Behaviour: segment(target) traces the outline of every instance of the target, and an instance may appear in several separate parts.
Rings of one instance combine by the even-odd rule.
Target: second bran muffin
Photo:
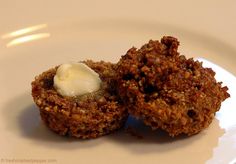
[[[211,68],[203,68],[201,62],[195,61],[191,58],[187,60],[184,55],[180,55],[177,51],[179,43],[177,39],[172,37],[162,37],[161,42],[157,41],[150,41],[139,49],[131,48],[120,60],[117,65],[117,76],[116,80],[118,84],[118,91],[121,98],[128,106],[129,113],[142,120],[153,129],[160,128],[168,132],[170,136],[175,136],[183,133],[189,135],[194,134],[209,126],[213,119],[215,114],[219,110],[222,101],[223,101],[230,96],[227,92],[228,88],[226,87],[221,87],[221,82],[216,82],[214,77],[215,73]]]
[[[77,97],[64,97],[57,93],[53,86],[53,78],[56,73],[57,67],[49,70],[36,77],[32,84],[32,95],[35,102],[39,108],[41,117],[45,124],[52,130],[57,133],[61,135],[67,135],[75,137],[84,139],[89,138],[95,138],[99,136],[107,134],[113,131],[118,129],[123,126],[126,120],[128,115],[127,111],[124,106],[119,103],[113,86],[114,70],[114,65],[110,63],[104,62],[94,62],[90,60],[84,63],[98,73],[102,81],[101,87],[98,91]]]

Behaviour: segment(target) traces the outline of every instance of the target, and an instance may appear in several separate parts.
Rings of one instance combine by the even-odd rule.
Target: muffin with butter
[[[41,117],[44,123],[53,131],[61,135],[66,135],[84,139],[91,138],[95,138],[109,133],[121,128],[124,124],[128,116],[128,113],[124,105],[120,104],[117,96],[116,95],[114,76],[115,77],[114,64],[106,62],[94,62],[90,60],[82,62],[62,64],[43,73],[36,77],[32,84],[32,95],[35,102],[39,108]]]

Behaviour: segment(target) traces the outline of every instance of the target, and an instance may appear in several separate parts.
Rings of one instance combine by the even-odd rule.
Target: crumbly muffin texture
[[[114,88],[114,77],[115,73],[114,68],[114,64],[106,62],[94,62],[89,60],[84,62],[88,66],[98,73],[102,81],[101,87],[98,91],[81,96],[77,97],[67,97],[59,95],[53,86],[53,78],[56,73],[57,67],[51,69],[47,71],[36,77],[32,84],[32,95],[34,100],[36,104],[39,108],[41,117],[44,123],[52,130],[57,133],[61,135],[67,135],[75,137],[84,139],[89,138],[95,138],[109,133],[118,129],[123,126],[125,122],[128,115],[126,108],[117,101],[119,101]]]
[[[215,80],[215,72],[210,68],[204,68],[201,62],[195,61],[191,58],[187,59],[184,55],[180,55],[177,50],[179,45],[177,38],[166,36],[161,39],[161,42],[150,40],[148,44],[143,45],[140,49],[132,48],[122,57],[116,66],[116,73],[115,80],[117,83],[117,90],[122,101],[127,104],[129,113],[137,118],[142,119],[146,125],[150,126],[153,129],[162,129],[168,132],[170,136],[176,136],[183,133],[188,135],[192,135],[197,133],[203,129],[209,126],[213,119],[215,114],[219,109],[223,101],[230,96],[227,92],[228,88],[226,87],[222,87],[222,83]]]

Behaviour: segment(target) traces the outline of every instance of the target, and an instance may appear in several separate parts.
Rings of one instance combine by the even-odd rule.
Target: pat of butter
[[[93,92],[99,90],[101,83],[101,79],[100,79],[98,74],[85,64],[83,63],[66,63],[68,64],[63,64],[59,66],[54,77],[54,87],[57,91],[57,92],[63,96],[71,96],[69,97],[75,96],[79,96],[84,94]]]

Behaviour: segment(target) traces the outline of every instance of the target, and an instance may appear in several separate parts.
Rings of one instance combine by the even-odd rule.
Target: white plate
[[[166,2],[138,2],[134,8],[133,2],[122,3],[103,1],[98,3],[74,1],[71,5],[63,1],[59,4],[55,1],[35,4],[31,1],[7,2],[0,6],[0,18],[4,18],[0,30],[1,37],[0,46],[0,144],[0,163],[30,163],[34,162],[63,164],[68,163],[147,163],[176,163],[197,164],[206,163],[210,164],[221,163],[236,163],[236,122],[235,118],[236,112],[235,108],[236,96],[235,78],[231,73],[236,74],[236,67],[233,63],[236,59],[236,51],[235,32],[236,25],[230,19],[235,12],[232,7],[235,2],[224,3],[216,2],[211,9],[210,1],[203,4],[209,8],[202,8],[202,3],[196,3],[194,7],[186,1],[182,1],[170,6],[168,12],[160,6],[167,6]],[[38,111],[31,98],[31,88],[30,84],[34,76],[56,65],[69,61],[78,61],[88,59],[117,62],[126,51],[133,46],[139,47],[150,39],[159,39],[164,35],[172,35],[178,37],[181,43],[179,51],[189,57],[197,57],[204,61],[205,66],[212,67],[217,73],[217,78],[229,87],[231,98],[225,101],[210,127],[198,134],[191,137],[183,137],[171,138],[162,132],[151,132],[139,122],[130,120],[130,123],[143,128],[137,130],[143,134],[144,139],[138,139],[127,134],[122,131],[93,140],[80,140],[61,137],[48,130],[41,122]],[[37,30],[25,34],[21,36],[5,37],[12,31],[35,25],[39,25]],[[43,33],[44,38],[34,41],[10,46],[13,40],[22,37],[26,40],[28,35],[36,37]],[[220,26],[220,22],[214,17],[222,18],[224,14],[224,26]],[[217,15],[216,9],[220,9],[225,10]],[[200,23],[205,25],[196,27]],[[199,13],[197,9],[202,9]],[[207,61],[212,61],[215,65]],[[220,67],[224,67],[227,71]]]

